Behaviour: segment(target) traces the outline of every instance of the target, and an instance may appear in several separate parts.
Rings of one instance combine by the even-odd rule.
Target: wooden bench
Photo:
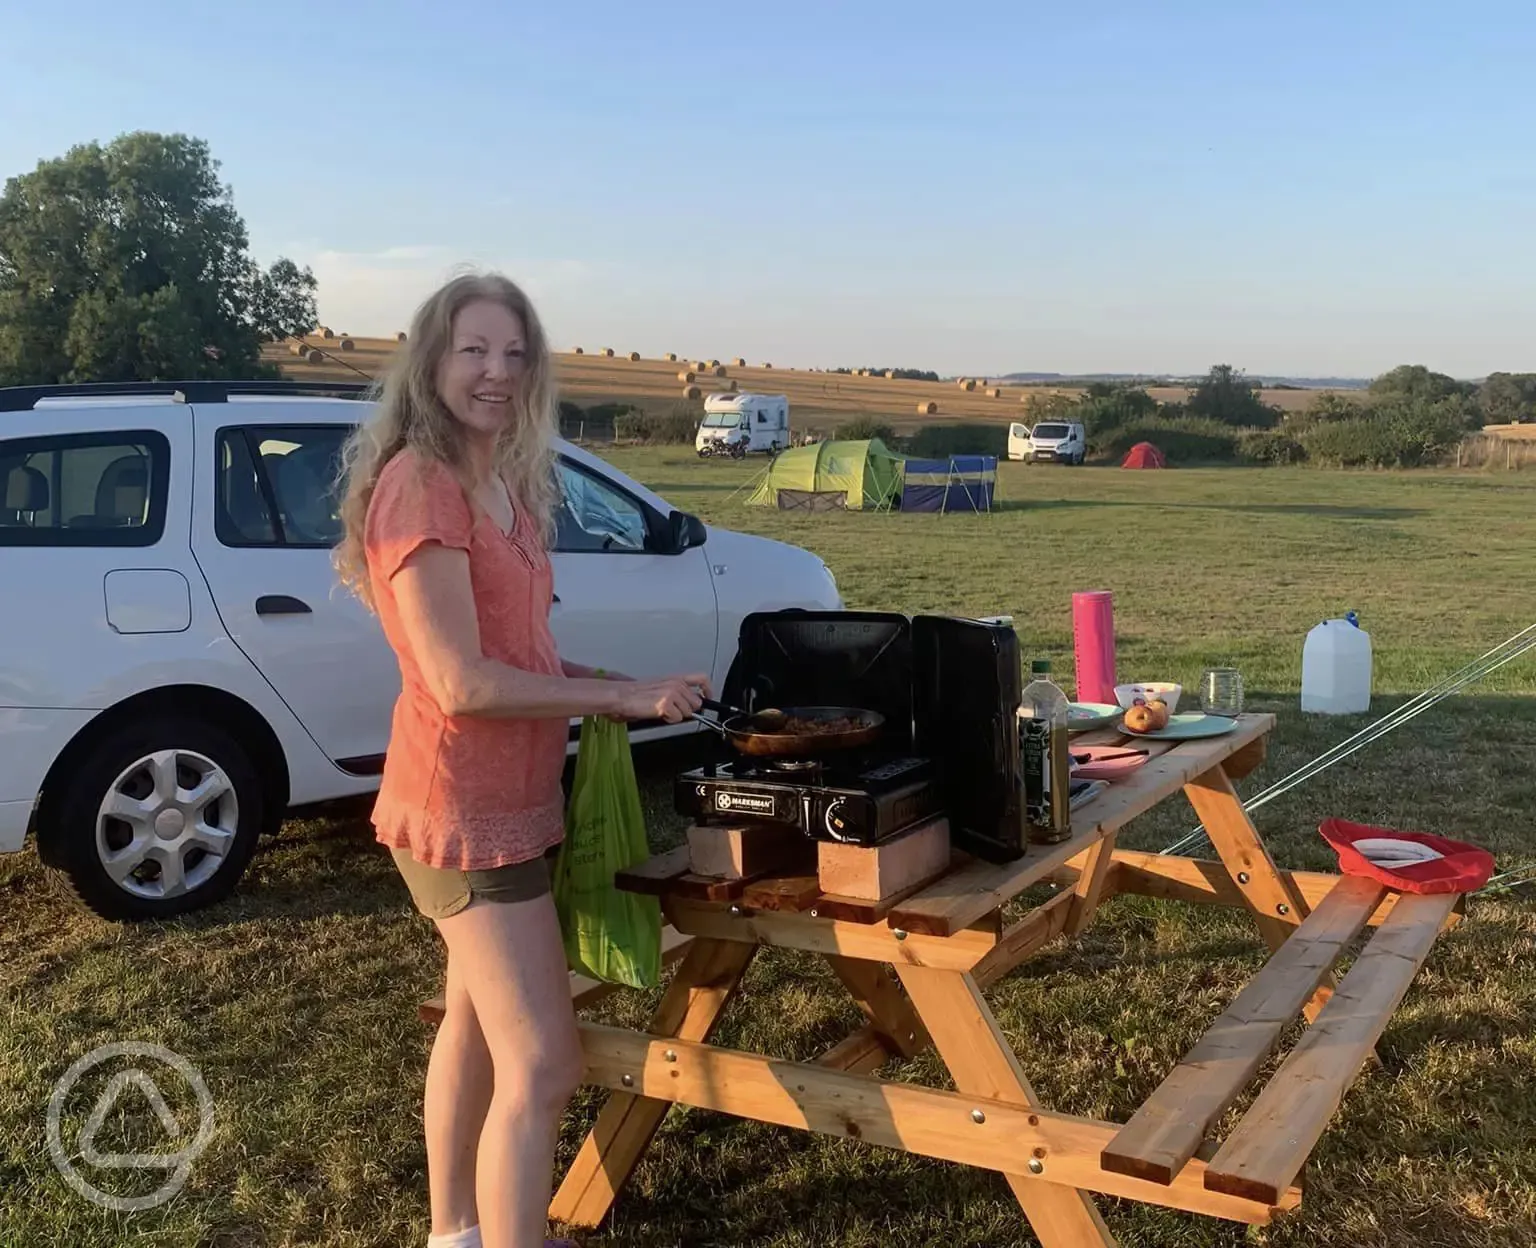
[[[1442,930],[1451,922],[1460,894],[1418,895],[1400,895],[1361,953],[1274,1076],[1203,1170],[1207,1190],[1272,1203],[1288,1190]],[[1105,1148],[1100,1159],[1105,1169],[1167,1185],[1197,1155],[1216,1121],[1245,1090],[1279,1042],[1283,1031],[1324,984],[1338,958],[1382,906],[1388,891],[1374,880],[1343,876]]]

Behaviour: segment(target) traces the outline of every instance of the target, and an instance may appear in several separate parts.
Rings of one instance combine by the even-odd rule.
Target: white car
[[[259,834],[275,830],[288,809],[377,790],[401,678],[377,620],[336,583],[330,552],[339,530],[331,483],[340,446],[360,416],[360,387],[268,382],[187,382],[0,389],[0,575],[10,607],[0,617],[0,852],[19,851],[31,830],[43,861],[62,872],[81,901],[107,918],[159,917],[199,908],[229,894],[245,868]],[[842,608],[834,578],[819,557],[793,546],[706,526],[580,447],[561,442],[559,466],[564,498],[555,550],[553,630],[563,656],[643,678],[707,668],[718,690],[735,655],[740,620],[754,610]],[[631,726],[635,742],[701,728],[691,722]]]
[[[1028,462],[1058,462],[1079,466],[1085,461],[1087,448],[1085,427],[1081,422],[1047,420],[1038,424],[1032,429],[1016,422],[1011,425],[1008,442],[1008,455],[1010,459]]]

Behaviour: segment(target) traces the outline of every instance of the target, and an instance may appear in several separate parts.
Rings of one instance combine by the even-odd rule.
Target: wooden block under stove
[[[695,875],[725,879],[748,879],[772,872],[784,872],[810,867],[812,859],[812,844],[804,835],[793,829],[769,825],[745,825],[740,827],[720,826],[694,826],[688,830],[688,846],[691,870]]]
[[[771,876],[749,884],[745,889],[741,899],[744,905],[753,910],[781,912],[802,912],[815,907],[821,894],[819,879],[814,875]]]
[[[948,820],[941,817],[911,829],[881,844],[870,847],[818,841],[818,876],[823,893],[864,901],[877,902],[903,892],[945,871],[950,863],[950,841]]]

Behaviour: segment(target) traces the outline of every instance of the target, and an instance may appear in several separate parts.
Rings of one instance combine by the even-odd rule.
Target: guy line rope
[[[1244,802],[1244,810],[1252,811],[1281,796],[1449,697],[1462,691],[1501,667],[1536,647],[1536,624],[1532,624],[1422,692],[1409,701],[1330,749]],[[1480,892],[1503,892],[1536,877],[1536,863],[1527,867],[1493,876]],[[1173,844],[1159,852],[1164,855],[1184,853],[1208,839],[1202,824]]]

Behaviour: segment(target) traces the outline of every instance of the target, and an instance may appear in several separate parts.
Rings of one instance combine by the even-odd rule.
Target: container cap
[[[1051,668],[1050,660],[1046,659],[1036,659],[1031,661],[1031,674],[1046,674],[1050,672]]]

